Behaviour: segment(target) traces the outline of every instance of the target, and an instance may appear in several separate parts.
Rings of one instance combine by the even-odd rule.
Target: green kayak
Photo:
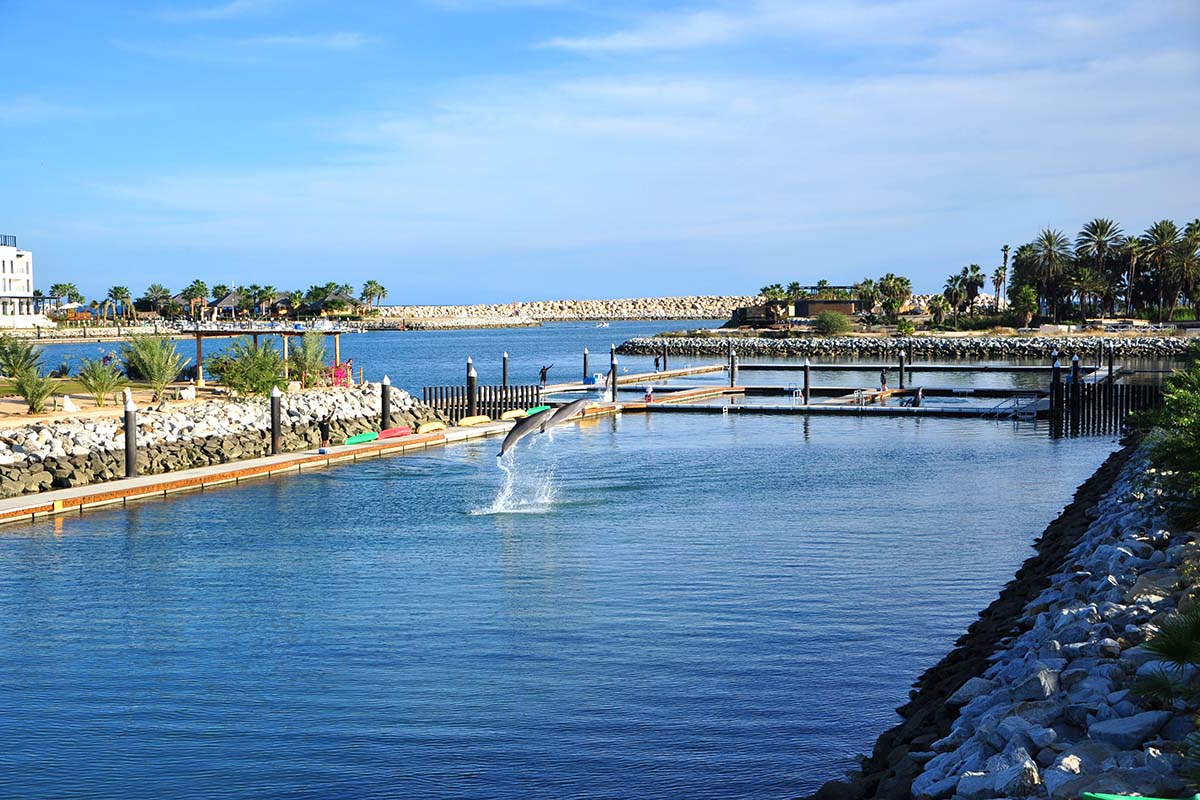
[[[550,409],[550,405],[539,405],[527,409],[526,411],[527,415],[531,416],[537,413]]]
[[[380,435],[376,432],[366,432],[348,437],[345,441],[345,445],[350,445],[364,443],[376,440]]]

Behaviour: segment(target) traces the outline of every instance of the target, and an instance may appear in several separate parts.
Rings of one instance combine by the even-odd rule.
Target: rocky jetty
[[[461,318],[468,319],[521,319],[534,321],[619,320],[727,319],[737,307],[753,304],[758,298],[751,296],[683,296],[675,297],[614,299],[610,300],[554,300],[493,304],[428,306],[383,306],[381,311],[385,318],[399,318],[412,320]]]
[[[1056,351],[1066,359],[1077,353],[1082,359],[1097,352],[1098,348],[1112,346],[1118,357],[1165,358],[1183,356],[1194,339],[1180,336],[905,336],[882,337],[862,336],[809,336],[749,337],[708,335],[676,337],[641,337],[629,339],[618,347],[618,354],[655,355],[665,347],[669,354],[725,356],[732,345],[741,357],[832,357],[836,356],[893,357],[903,351],[913,356],[929,359],[952,358],[1002,359],[1011,358],[1047,358]]]
[[[1168,527],[1163,495],[1145,455],[1130,448],[1115,456],[1077,493],[1075,501],[1038,541],[1038,555],[1030,559],[949,656],[919,679],[911,703],[898,710],[906,721],[881,737],[859,776],[824,786],[816,798],[898,798],[980,800],[986,797],[1076,799],[1084,790],[1177,797],[1185,791],[1180,776],[1184,738],[1194,729],[1192,716],[1179,704],[1152,702],[1134,690],[1139,679],[1170,667],[1143,646],[1171,612],[1194,608],[1199,601],[1194,581],[1185,577],[1200,564],[1198,533]]]
[[[139,474],[156,474],[262,456],[270,453],[270,424],[269,401],[262,397],[238,400],[201,402],[188,405],[166,404],[138,413]],[[6,497],[102,482],[125,475],[123,418],[112,417],[68,419],[0,430],[0,496]],[[334,443],[354,433],[377,429],[380,411],[380,387],[377,383],[345,388],[311,390],[282,396],[282,449],[301,450],[319,445],[318,420],[332,413],[331,427]],[[413,426],[440,418],[437,412],[394,387],[391,395],[393,424]]]

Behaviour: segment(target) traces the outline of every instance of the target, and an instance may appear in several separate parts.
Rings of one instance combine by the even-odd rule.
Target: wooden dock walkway
[[[182,492],[200,491],[262,478],[289,475],[361,460],[409,453],[452,443],[507,433],[516,424],[512,421],[499,421],[471,427],[456,427],[430,434],[417,434],[356,445],[331,446],[324,455],[313,450],[269,456],[161,474],[142,476],[0,499],[0,524],[35,520],[62,514],[78,514],[93,509],[163,497]],[[619,407],[608,404],[590,408],[571,422],[581,422],[618,413]]]
[[[675,378],[707,373],[722,372],[727,368],[723,363],[713,364],[654,372],[618,375],[618,386],[634,384],[643,384]],[[604,384],[587,384],[580,382],[549,384],[542,390],[544,394],[585,391],[596,391],[604,388]]]

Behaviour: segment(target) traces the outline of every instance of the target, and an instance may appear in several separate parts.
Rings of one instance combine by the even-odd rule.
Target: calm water
[[[913,679],[940,657],[1030,552],[1030,542],[1116,444],[1103,439],[1049,440],[1042,428],[973,420],[628,416],[560,430],[517,449],[513,463],[498,467],[496,439],[231,488],[0,531],[0,797],[787,798],[837,776],[890,724]]]

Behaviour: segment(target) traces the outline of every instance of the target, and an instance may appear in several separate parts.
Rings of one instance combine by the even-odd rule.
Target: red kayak
[[[378,439],[384,439],[393,438],[410,435],[411,431],[410,427],[405,426],[401,427],[389,428],[382,431],[378,434]]]

